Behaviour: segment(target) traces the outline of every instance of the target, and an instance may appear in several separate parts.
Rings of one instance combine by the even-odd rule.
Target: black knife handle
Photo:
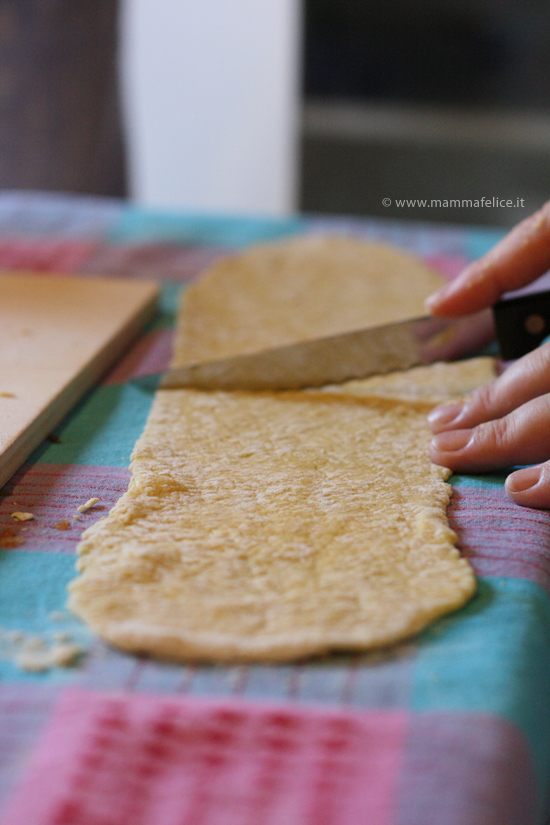
[[[493,307],[493,312],[497,338],[503,360],[512,360],[520,357],[539,346],[544,339],[550,334],[550,290],[526,295],[497,302]]]

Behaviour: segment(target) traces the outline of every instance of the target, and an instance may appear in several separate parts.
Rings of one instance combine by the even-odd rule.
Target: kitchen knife
[[[443,360],[457,360],[473,353],[492,337],[486,333],[491,329],[490,316],[486,312],[460,319],[445,319],[427,316],[305,341],[214,361],[202,362],[172,369],[165,373],[160,383],[160,389],[183,388],[234,390],[285,390],[317,387],[399,370]],[[539,345],[550,332],[550,290],[499,301],[493,308],[494,327],[503,361],[517,358]]]

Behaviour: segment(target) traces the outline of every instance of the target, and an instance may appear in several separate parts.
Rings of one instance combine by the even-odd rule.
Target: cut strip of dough
[[[157,392],[147,425],[133,452],[131,486],[108,516],[86,531],[79,548],[81,574],[71,585],[70,607],[107,640],[125,649],[184,659],[227,661],[250,660],[287,660],[337,649],[361,649],[388,644],[414,634],[435,618],[461,606],[475,591],[474,573],[457,550],[445,514],[451,488],[443,481],[449,472],[430,463],[426,451],[429,434],[424,417],[442,389],[460,395],[491,375],[492,363],[487,359],[480,364],[444,365],[418,373],[405,400],[398,398],[415,372],[316,391],[289,393],[234,393],[175,390]],[[438,277],[410,256],[355,240],[306,238],[253,250],[214,267],[205,278],[187,291],[180,315],[174,365],[274,344],[418,313],[423,299],[439,282]],[[414,400],[415,387],[425,385],[432,389]],[[389,291],[387,270],[396,272],[394,287]],[[336,291],[346,295],[341,302],[333,300]],[[407,285],[397,292],[399,278]]]

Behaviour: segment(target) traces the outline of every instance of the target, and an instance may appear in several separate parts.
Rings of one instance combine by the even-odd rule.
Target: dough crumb
[[[46,644],[43,638],[37,635],[27,636],[22,643],[22,651],[26,653],[33,653],[37,652],[42,651],[46,648]]]
[[[7,398],[14,398],[17,396],[13,393],[8,391],[1,391],[0,393],[0,397]]]
[[[68,666],[72,664],[81,653],[81,649],[78,645],[65,643],[55,643],[49,647],[43,650],[27,651],[23,650],[14,657],[15,664],[22,670],[28,672],[43,672],[49,670],[55,666]]]
[[[34,519],[33,513],[16,511],[11,514],[11,517],[20,522],[28,521]]]
[[[7,549],[12,549],[20,545],[24,540],[19,536],[16,533],[11,527],[6,527],[0,534],[0,548]]]
[[[75,520],[79,520],[80,516],[77,514],[73,514],[72,518]]]
[[[95,506],[99,502],[99,498],[95,497],[91,497],[86,503],[81,505],[77,507],[77,510],[82,513],[85,512]]]
[[[5,659],[10,660],[23,671],[39,673],[49,670],[55,666],[60,666],[64,667],[72,665],[84,651],[82,647],[71,640],[69,634],[56,632],[50,642],[42,636],[37,634],[27,634],[18,630],[6,630],[0,628],[0,655]]]
[[[23,640],[24,635],[22,631],[15,630],[11,631],[7,631],[3,632],[5,639],[9,642],[13,643],[18,642]]]
[[[53,526],[57,529],[64,531],[68,530],[70,526],[70,523],[68,519],[63,519],[59,521]]]
[[[81,647],[74,643],[63,643],[59,642],[50,647],[51,660],[53,664],[64,667],[69,666],[75,662],[78,657],[83,651]]]

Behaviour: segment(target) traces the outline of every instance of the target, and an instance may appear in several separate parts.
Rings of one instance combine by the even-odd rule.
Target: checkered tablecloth
[[[9,658],[0,659],[0,800],[8,825],[199,825],[306,825],[524,825],[543,822],[550,776],[550,514],[516,507],[504,496],[503,476],[454,476],[449,520],[480,580],[477,596],[461,611],[443,619],[410,642],[375,654],[340,656],[282,666],[186,666],[127,655],[106,646],[64,610],[66,584],[74,575],[74,553],[81,531],[109,509],[127,488],[129,454],[144,425],[159,374],[168,364],[176,302],[182,287],[216,257],[248,244],[304,231],[342,231],[387,241],[414,251],[451,276],[501,237],[497,231],[403,223],[397,221],[306,218],[274,220],[149,213],[111,200],[19,193],[0,194],[0,268],[158,279],[162,286],[161,313],[95,390],[90,392],[0,492],[0,531],[11,528],[0,552],[0,628],[50,635],[64,630],[86,649],[76,666],[35,674],[20,671]],[[12,511],[31,510],[36,518],[19,526],[14,543]],[[92,495],[100,502],[74,522],[71,514]],[[54,529],[62,518],[72,521],[69,530]]]

